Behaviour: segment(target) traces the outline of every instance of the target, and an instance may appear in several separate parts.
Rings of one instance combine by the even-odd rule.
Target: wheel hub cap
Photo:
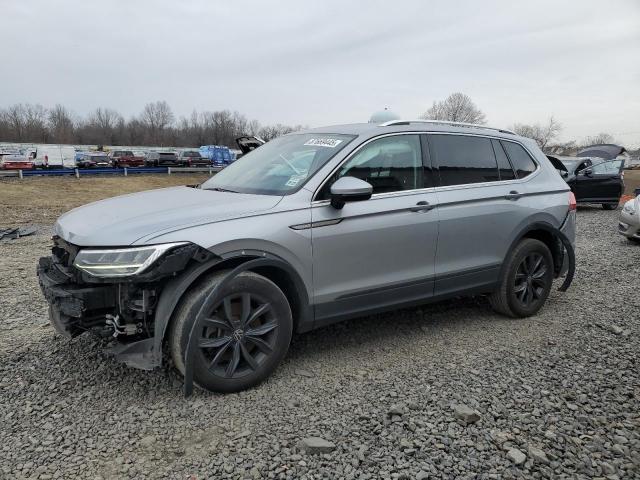
[[[242,329],[236,329],[233,333],[233,338],[236,342],[240,342],[242,340],[244,333]]]

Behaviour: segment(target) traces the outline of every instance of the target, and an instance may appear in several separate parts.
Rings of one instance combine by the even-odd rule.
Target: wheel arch
[[[273,282],[283,291],[291,307],[295,332],[304,332],[312,329],[313,323],[313,315],[305,285],[299,273],[287,262],[280,257],[263,251],[244,251],[226,253],[224,257],[217,256],[202,264],[194,266],[168,282],[161,292],[155,312],[153,352],[153,360],[154,366],[162,366],[162,348],[171,321],[181,299],[188,290],[205,276],[213,272],[230,268],[232,274],[236,275],[243,271],[251,271],[267,278]],[[242,267],[247,264],[246,268]]]
[[[543,221],[538,221],[529,224],[520,231],[515,237],[508,249],[500,271],[501,276],[507,266],[506,258],[509,258],[516,246],[525,238],[532,238],[540,241],[546,245],[549,249],[553,258],[553,266],[555,279],[559,276],[561,271],[564,258],[564,251],[567,251],[569,258],[571,275],[567,274],[567,279],[561,288],[566,290],[573,279],[573,273],[575,261],[573,247],[565,235],[559,229],[549,222]]]

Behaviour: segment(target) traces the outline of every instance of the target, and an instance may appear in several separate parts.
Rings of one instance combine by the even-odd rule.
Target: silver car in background
[[[130,366],[147,369],[161,366],[165,346],[178,370],[185,375],[185,393],[189,393],[193,384],[212,391],[233,392],[254,386],[267,377],[285,356],[293,333],[300,333],[351,317],[463,295],[486,294],[494,310],[511,317],[534,316],[547,300],[554,279],[567,272],[560,290],[568,288],[574,272],[575,197],[534,141],[505,130],[448,122],[395,120],[381,124],[352,124],[313,129],[279,137],[255,149],[198,187],[174,187],[111,198],[72,210],[57,220],[52,255],[40,259],[38,272],[41,288],[50,305],[50,319],[59,332],[70,337],[89,331],[118,341],[111,353]]]
[[[628,200],[624,205],[620,213],[618,229],[619,233],[633,241],[640,242],[640,194],[636,198]]]

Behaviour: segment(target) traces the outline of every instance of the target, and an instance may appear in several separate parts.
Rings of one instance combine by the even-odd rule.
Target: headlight
[[[635,209],[633,203],[634,202],[629,202],[623,206],[623,211],[631,215],[634,215],[635,213]]]
[[[119,277],[136,275],[142,272],[151,265],[166,252],[170,249],[180,245],[184,245],[188,242],[171,243],[132,248],[114,249],[81,249],[76,256],[73,265],[93,276],[106,278],[111,277]]]

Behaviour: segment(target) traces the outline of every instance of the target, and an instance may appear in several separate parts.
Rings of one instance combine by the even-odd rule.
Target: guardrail
[[[203,172],[201,173],[207,172],[211,175],[220,171],[225,167],[219,166],[213,166],[211,167],[168,167],[168,174],[177,173],[190,173]]]
[[[153,174],[196,173],[208,173],[210,176],[225,168],[221,166],[212,166],[210,167],[155,167],[113,168],[89,168],[81,169],[77,168],[49,169],[19,170],[0,170],[0,177],[18,177],[21,179],[25,177],[40,176],[74,176],[79,179],[81,176],[104,175],[120,175],[127,176],[130,174]]]

